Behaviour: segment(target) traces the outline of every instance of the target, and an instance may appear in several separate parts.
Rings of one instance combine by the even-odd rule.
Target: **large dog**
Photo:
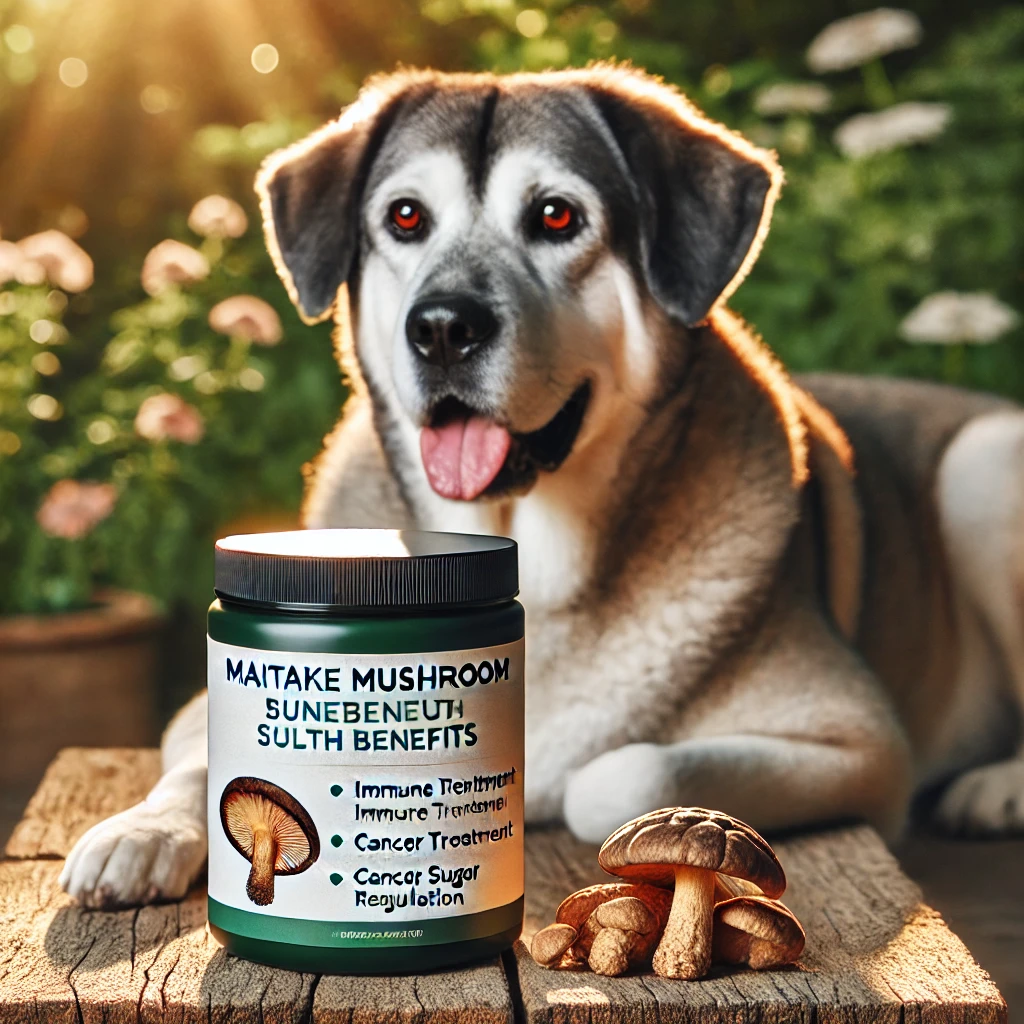
[[[722,305],[757,256],[782,179],[774,157],[704,118],[680,94],[631,69],[599,68],[505,78],[413,72],[373,79],[339,120],[268,160],[258,179],[269,245],[287,289],[308,320],[335,315],[340,358],[354,392],[312,473],[305,517],[307,526],[389,526],[506,534],[518,539],[528,634],[527,819],[564,821],[585,840],[600,840],[626,819],[660,805],[697,804],[721,808],[769,831],[853,818],[897,831],[915,788],[956,777],[937,807],[950,830],[998,833],[1024,828],[1024,760],[1011,754],[1024,680],[1024,416],[1010,403],[933,386],[852,378],[789,379],[749,329]],[[70,892],[93,906],[180,896],[200,869],[205,853],[205,703],[198,699],[171,725],[164,743],[165,775],[145,802],[93,828],[70,855],[61,880]]]

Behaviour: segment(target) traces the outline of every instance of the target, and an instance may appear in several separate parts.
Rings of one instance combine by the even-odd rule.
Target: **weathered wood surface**
[[[56,885],[63,858],[80,835],[94,823],[139,801],[159,775],[158,751],[73,748],[62,751],[50,767],[5,849],[7,859],[0,864],[0,1024],[192,1024],[445,1024],[513,1024],[513,1009],[504,967],[498,960],[453,972],[374,979],[300,974],[258,965],[227,955],[206,930],[206,889],[196,890],[181,903],[113,913],[80,910]]]
[[[254,965],[227,955],[205,931],[205,892],[196,891],[180,904],[116,913],[82,912],[55,885],[61,859],[90,824],[139,800],[160,770],[156,751],[68,750],[54,762],[9,843],[0,870],[0,1024],[164,1024],[335,1024],[619,1024],[708,1024],[719,1021],[896,1022],[1005,1022],[1005,1006],[996,988],[934,911],[922,905],[919,894],[871,829],[859,828],[794,839],[776,847],[791,882],[785,898],[807,927],[808,947],[799,965],[787,970],[761,973],[718,969],[704,982],[670,982],[650,975],[610,979],[586,973],[546,971],[532,963],[522,943],[502,961],[428,975],[368,979],[305,975]],[[557,830],[527,835],[527,939],[553,916],[555,905],[570,891],[602,878],[593,850]]]
[[[630,1024],[665,1024],[712,1021],[807,1022],[1000,1022],[1006,1020],[1006,1007],[994,984],[935,911],[922,904],[919,889],[905,876],[874,830],[860,826],[791,840],[774,845],[790,883],[783,900],[797,914],[807,932],[807,946],[798,966],[770,972],[715,968],[707,979],[689,983],[668,981],[652,975],[610,979],[583,972],[551,971],[536,966],[522,945],[516,951],[520,986],[527,1024],[592,1024],[615,1021]],[[524,941],[552,920],[555,908],[566,893],[607,878],[596,865],[596,851],[560,831],[531,834],[527,846],[527,916]]]
[[[160,751],[147,748],[66,748],[59,753],[51,763],[6,846],[6,857],[16,859],[64,858],[81,835],[97,822],[141,801],[158,778],[160,771]]]

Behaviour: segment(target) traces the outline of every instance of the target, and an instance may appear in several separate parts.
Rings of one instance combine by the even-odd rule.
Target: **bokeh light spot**
[[[277,68],[279,61],[279,52],[271,43],[261,43],[254,48],[251,55],[251,62],[254,69],[261,74],[268,74]]]
[[[55,333],[55,324],[51,321],[45,319],[41,319],[33,322],[30,326],[29,331],[29,335],[32,340],[38,344],[48,344],[54,337]]]
[[[717,64],[707,68],[704,74],[704,87],[709,95],[717,98],[722,97],[728,93],[732,86],[732,76],[727,67]]]
[[[61,365],[57,356],[52,351],[44,351],[36,354],[32,359],[31,363],[33,368],[40,374],[46,376],[51,376],[58,373],[61,369]]]
[[[86,435],[89,441],[96,445],[101,445],[113,440],[116,434],[116,430],[109,421],[100,419],[90,422],[86,429]]]
[[[146,113],[155,115],[166,112],[172,106],[172,96],[170,90],[159,84],[149,84],[143,88],[140,94],[139,101],[142,108]]]
[[[28,27],[20,24],[11,24],[3,34],[4,43],[11,52],[17,54],[25,54],[32,50],[35,42],[33,33]]]
[[[0,430],[0,454],[7,456],[11,456],[17,453],[21,447],[21,441],[17,434],[8,430]]]
[[[53,396],[39,393],[31,396],[26,403],[29,413],[35,418],[46,421],[54,421],[59,419],[63,412],[61,405]]]
[[[546,14],[542,11],[535,9],[525,9],[517,15],[515,23],[520,34],[527,38],[535,38],[543,34],[547,27],[548,21]]]
[[[239,383],[243,389],[253,392],[261,391],[264,386],[265,382],[264,375],[258,370],[252,367],[247,367],[239,373]]]
[[[85,84],[88,78],[88,68],[85,62],[79,58],[70,57],[63,60],[59,67],[59,76],[62,83],[71,88],[78,88]]]

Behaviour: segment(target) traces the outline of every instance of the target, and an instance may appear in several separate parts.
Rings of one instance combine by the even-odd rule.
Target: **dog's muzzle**
[[[406,320],[406,336],[412,348],[427,364],[446,369],[467,359],[498,333],[498,320],[489,308],[473,297],[465,295],[437,295],[421,299],[412,306]]]

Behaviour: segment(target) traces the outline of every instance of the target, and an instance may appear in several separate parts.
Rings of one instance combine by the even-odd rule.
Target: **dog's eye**
[[[580,222],[580,215],[573,205],[561,198],[550,197],[542,200],[536,208],[535,232],[538,236],[554,240],[568,238],[575,234]]]
[[[398,238],[407,239],[417,236],[422,233],[426,219],[423,209],[417,201],[409,199],[398,199],[390,205],[388,213],[388,223]]]

